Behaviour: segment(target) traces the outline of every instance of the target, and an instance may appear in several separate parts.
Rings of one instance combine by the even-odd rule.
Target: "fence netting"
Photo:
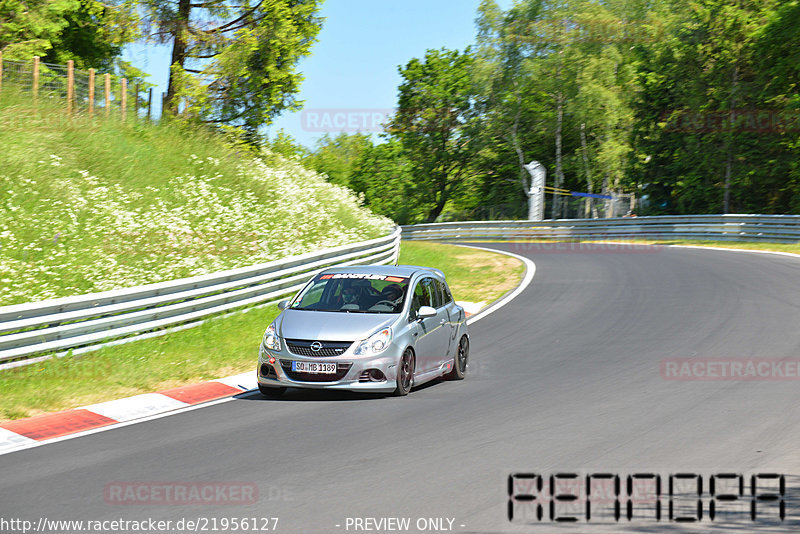
[[[38,78],[34,61],[22,61],[2,59],[0,63],[0,79],[1,87],[14,87],[20,90],[34,94],[39,98],[62,99],[66,108],[69,89],[68,85],[69,77],[67,65],[38,62]],[[88,112],[90,109],[102,113],[107,112],[120,114],[122,107],[122,77],[115,75],[108,75],[108,93],[106,93],[106,76],[101,73],[94,73],[92,90],[92,72],[80,69],[73,69],[73,112]],[[126,113],[136,117],[147,112],[147,99],[139,96],[136,84],[128,84],[125,93],[125,103]]]

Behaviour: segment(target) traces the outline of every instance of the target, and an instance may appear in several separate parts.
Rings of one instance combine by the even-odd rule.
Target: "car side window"
[[[437,280],[436,282],[439,287],[442,298],[442,305],[449,304],[453,300],[446,283]]]
[[[429,302],[428,306],[435,308],[441,307],[440,295],[435,280],[431,278],[425,278],[422,282],[423,288],[427,296],[428,302]]]
[[[430,278],[426,278],[417,282],[414,288],[411,305],[411,316],[415,317],[421,306],[431,306],[430,296],[430,292],[425,290],[426,282]]]

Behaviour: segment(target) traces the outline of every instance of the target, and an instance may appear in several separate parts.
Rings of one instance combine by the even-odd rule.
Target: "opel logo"
[[[318,341],[314,341],[310,346],[311,350],[315,351],[316,352],[320,351],[323,347],[322,343],[321,343]]]

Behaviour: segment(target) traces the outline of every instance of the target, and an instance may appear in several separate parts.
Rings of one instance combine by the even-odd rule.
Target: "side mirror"
[[[289,303],[289,301],[287,300],[283,300],[277,303],[277,305],[279,310],[283,310],[287,308]]]
[[[417,317],[421,319],[435,316],[437,312],[433,307],[427,306],[421,306],[417,313]]]

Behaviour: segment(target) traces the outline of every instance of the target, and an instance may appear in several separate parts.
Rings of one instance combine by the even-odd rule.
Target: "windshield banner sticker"
[[[358,279],[375,280],[393,282],[406,282],[408,278],[393,276],[359,273],[337,273],[333,274],[326,274],[319,277],[320,280],[333,279]]]

